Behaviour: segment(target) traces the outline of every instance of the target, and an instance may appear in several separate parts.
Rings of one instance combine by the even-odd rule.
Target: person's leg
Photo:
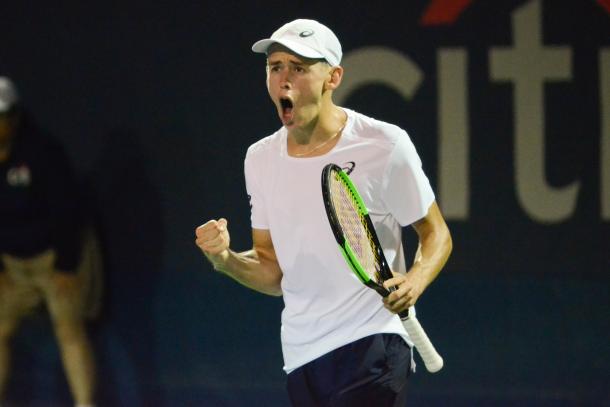
[[[53,271],[48,273],[46,279],[42,284],[45,294],[45,299],[50,313],[55,334],[60,350],[61,357],[69,386],[76,405],[93,405],[96,380],[96,373],[93,348],[89,339],[86,327],[86,321],[83,309],[83,291],[82,282],[79,274],[75,274]]]
[[[94,396],[95,384],[95,366],[93,350],[86,331],[84,320],[54,320],[53,325],[60,349],[61,357],[66,375],[75,403],[85,405],[92,405]]]
[[[10,341],[16,331],[18,324],[18,319],[0,318],[0,402],[4,400],[6,388],[10,374],[11,356],[11,352]]]
[[[0,402],[4,399],[7,385],[9,380],[11,368],[11,340],[16,332],[21,320],[27,313],[31,311],[41,302],[42,298],[40,294],[32,285],[28,274],[24,272],[26,262],[18,259],[11,258],[4,254],[0,254],[0,260],[4,267],[4,271],[0,271]]]

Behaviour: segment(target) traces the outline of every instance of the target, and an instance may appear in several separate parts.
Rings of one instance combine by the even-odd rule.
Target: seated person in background
[[[95,371],[93,350],[86,331],[86,285],[87,273],[82,271],[91,265],[90,247],[82,242],[83,232],[76,181],[66,155],[59,144],[42,133],[29,121],[19,102],[15,86],[8,77],[0,77],[0,405],[3,399],[10,372],[10,341],[23,317],[43,303],[48,308],[71,393],[77,406],[92,406],[95,380]]]

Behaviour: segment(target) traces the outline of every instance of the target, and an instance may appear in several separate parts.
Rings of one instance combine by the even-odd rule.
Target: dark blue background
[[[516,200],[513,179],[512,87],[489,82],[489,48],[511,45],[511,13],[526,1],[473,2],[452,25],[425,27],[419,21],[431,1],[373,2],[150,2],[129,0],[100,2],[4,2],[0,16],[0,74],[13,77],[34,116],[63,142],[77,169],[102,238],[107,265],[104,313],[92,327],[100,373],[99,404],[103,406],[252,406],[287,406],[279,336],[282,300],[254,293],[213,272],[194,245],[194,227],[211,218],[228,217],[234,249],[247,249],[250,243],[249,211],[244,188],[242,162],[247,146],[280,126],[265,89],[263,56],[250,53],[251,44],[295,17],[315,18],[332,27],[341,39],[345,52],[368,45],[383,45],[407,54],[427,76],[414,98],[408,102],[381,85],[364,87],[349,97],[346,106],[404,127],[415,141],[433,185],[437,187],[437,111],[436,52],[440,47],[463,47],[468,51],[472,192],[469,219],[449,222],[456,243],[453,256],[443,273],[420,300],[419,315],[446,362],[445,370],[433,376],[421,369],[410,382],[412,405],[592,406],[610,404],[610,224],[600,218],[599,155],[600,127],[598,50],[610,48],[610,15],[594,0],[542,1],[545,43],[573,46],[573,82],[549,89],[546,96],[549,183],[560,186],[579,178],[582,186],[575,214],[567,221],[546,226],[529,219]],[[48,320],[42,313],[27,322],[16,340],[15,370],[8,395],[19,405],[69,405],[69,395]],[[406,238],[410,255],[415,244],[410,231]]]

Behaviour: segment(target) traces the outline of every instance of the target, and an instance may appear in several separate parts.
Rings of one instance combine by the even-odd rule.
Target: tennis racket
[[[376,291],[385,298],[396,288],[384,289],[383,282],[393,277],[365,205],[359,193],[347,174],[338,166],[334,164],[327,164],[322,171],[322,190],[325,207],[329,222],[336,240],[347,263],[362,283]],[[443,360],[434,347],[415,315],[410,315],[408,309],[399,314],[404,326],[429,372],[438,372],[443,366]]]

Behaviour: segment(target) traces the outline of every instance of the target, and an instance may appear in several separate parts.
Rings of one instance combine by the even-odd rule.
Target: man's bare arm
[[[387,287],[398,286],[397,290],[384,299],[385,307],[394,312],[400,312],[415,304],[423,292],[437,276],[444,266],[452,250],[452,241],[450,233],[436,202],[434,202],[429,209],[428,213],[425,217],[413,224],[419,239],[418,247],[413,265],[406,275],[395,273],[395,277],[386,281],[383,285]]]
[[[282,272],[278,263],[269,230],[256,229],[252,230],[253,249],[242,252],[236,252],[230,249],[230,237],[225,219],[212,220],[196,228],[196,243],[211,263],[215,269],[227,275],[243,285],[257,291],[270,295],[282,296],[281,286]]]

